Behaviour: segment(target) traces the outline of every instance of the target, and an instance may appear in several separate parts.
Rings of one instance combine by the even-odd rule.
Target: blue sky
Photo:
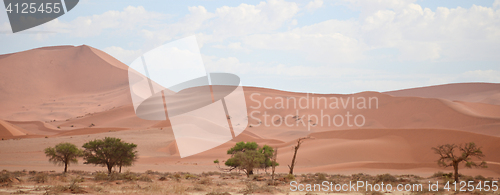
[[[288,1],[280,0],[258,1],[230,1],[200,0],[196,1],[118,0],[80,0],[79,4],[70,12],[55,20],[20,33],[12,34],[4,8],[0,7],[0,54],[9,53],[47,46],[60,45],[88,45],[107,52],[127,64],[142,54],[162,44],[191,35],[196,35],[205,65],[209,71],[234,73],[240,76],[244,85],[272,88],[290,91],[321,93],[352,93],[364,91],[384,91],[440,84],[462,82],[500,82],[500,0],[448,0],[444,1],[424,0],[306,0]]]

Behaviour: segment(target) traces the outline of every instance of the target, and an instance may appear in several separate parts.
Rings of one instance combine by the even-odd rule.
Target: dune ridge
[[[296,173],[307,172],[389,172],[427,174],[440,170],[435,161],[437,156],[430,149],[440,144],[474,142],[482,147],[491,168],[484,170],[464,170],[465,173],[479,173],[491,176],[500,176],[500,158],[496,154],[500,146],[500,84],[490,83],[469,83],[434,86],[386,92],[364,92],[353,94],[322,94],[298,93],[255,87],[244,87],[248,113],[248,127],[234,139],[217,147],[193,156],[181,159],[169,120],[151,121],[138,118],[133,110],[128,83],[127,66],[104,52],[86,45],[78,46],[61,46],[40,48],[11,54],[0,55],[0,135],[7,140],[0,142],[0,165],[11,169],[20,168],[12,162],[21,162],[23,167],[50,169],[55,169],[47,160],[40,149],[62,142],[70,142],[80,145],[89,140],[112,136],[137,144],[140,158],[132,170],[186,171],[197,172],[217,170],[212,162],[216,159],[224,160],[230,157],[225,152],[238,141],[254,141],[261,145],[266,144],[279,149],[278,160],[281,165],[277,171],[285,172],[293,154],[292,148],[297,138],[309,136],[299,151]],[[336,126],[320,120],[327,115],[331,118],[337,115],[344,116],[348,113],[354,116],[362,115],[366,121],[362,126],[346,125]],[[323,98],[329,102],[305,108],[296,107],[276,108],[282,100],[302,99],[310,103]],[[357,107],[364,97],[378,100],[376,104],[369,108]],[[77,169],[96,170],[100,168],[77,165]],[[337,109],[329,106],[333,100],[339,100]]]

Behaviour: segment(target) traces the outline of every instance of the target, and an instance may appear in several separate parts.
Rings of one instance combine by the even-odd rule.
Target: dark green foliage
[[[231,154],[233,156],[225,162],[225,165],[232,168],[229,170],[238,169],[244,171],[248,177],[253,174],[253,169],[264,169],[268,167],[272,166],[272,161],[270,160],[274,152],[273,148],[269,147],[270,146],[265,145],[261,148],[254,142],[238,142],[235,146],[227,151],[227,154]],[[276,166],[278,165],[276,162]]]
[[[49,162],[51,162],[58,165],[63,165],[65,166],[64,171],[65,174],[67,172],[67,168],[69,164],[75,164],[78,162],[77,158],[81,156],[82,156],[82,151],[75,146],[74,144],[68,143],[59,143],[61,144],[57,144],[54,148],[50,147],[45,149],[45,153],[48,158],[49,156]]]
[[[84,156],[85,164],[93,164],[107,167],[109,173],[111,173],[113,167],[118,166],[120,167],[120,173],[122,166],[131,166],[138,158],[136,149],[137,145],[132,143],[127,143],[120,140],[122,139],[116,138],[107,137],[100,140],[95,140],[87,142],[83,145],[84,151]]]

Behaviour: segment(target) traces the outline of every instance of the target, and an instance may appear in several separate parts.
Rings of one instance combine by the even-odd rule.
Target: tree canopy
[[[107,167],[109,173],[111,173],[113,167],[119,166],[121,172],[121,166],[131,166],[133,162],[137,161],[137,151],[135,150],[137,146],[136,144],[123,142],[120,138],[116,138],[107,137],[103,139],[90,141],[84,144],[83,147],[85,149],[83,154],[85,162],[84,164],[93,164]]]
[[[64,165],[64,173],[68,172],[67,171],[67,168],[69,164],[74,164],[78,163],[78,159],[76,159],[82,155],[82,151],[75,146],[74,144],[68,143],[61,143],[59,144],[58,144],[54,147],[49,147],[44,150],[45,153],[48,158],[49,156],[49,162],[56,164],[61,166]]]
[[[274,149],[269,146],[265,145],[261,148],[254,142],[238,142],[234,147],[230,148],[227,152],[227,154],[231,154],[231,158],[228,159],[225,163],[225,165],[230,167],[229,171],[230,170],[238,169],[243,171],[248,175],[246,176],[252,175],[255,169],[265,169],[273,165],[271,159],[274,152]],[[276,162],[276,166],[278,165]]]

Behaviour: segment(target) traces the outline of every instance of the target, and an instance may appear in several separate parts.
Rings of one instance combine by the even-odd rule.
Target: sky
[[[13,34],[4,7],[0,5],[0,54],[12,53],[41,47],[61,45],[88,45],[106,52],[128,65],[142,54],[161,45],[192,35],[196,35],[204,64],[209,72],[225,72],[237,74],[244,86],[253,86],[300,92],[321,93],[355,93],[365,91],[384,91],[460,82],[500,82],[500,0],[444,0],[440,1],[430,0],[274,0],[263,1],[203,0],[181,1],[157,0],[80,0],[79,4],[71,11],[52,21],[31,29]]]

